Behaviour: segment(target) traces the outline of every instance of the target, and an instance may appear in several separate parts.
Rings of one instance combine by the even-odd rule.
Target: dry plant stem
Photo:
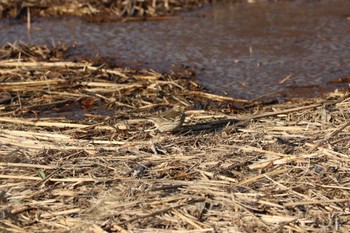
[[[196,96],[205,97],[203,98],[213,99],[219,101],[224,101],[226,100],[235,102],[244,103],[249,103],[249,101],[248,100],[240,99],[229,97],[216,95],[208,93],[193,91],[189,91],[188,94]]]
[[[315,144],[308,152],[310,153],[314,152],[317,148],[325,142],[330,140],[333,137],[343,130],[350,125],[350,121],[349,121],[343,125],[324,138],[324,139]]]
[[[65,178],[59,179],[53,178],[49,178],[50,181],[57,182],[92,182],[107,181],[104,179],[105,180],[101,179],[101,180],[90,178]],[[0,179],[11,179],[28,180],[41,181],[42,179],[43,178],[37,177],[22,176],[14,175],[0,175]]]
[[[118,225],[124,224],[126,223],[133,222],[133,221],[145,218],[151,217],[165,213],[175,209],[180,208],[184,206],[198,202],[202,202],[206,200],[203,198],[201,199],[196,199],[190,200],[186,203],[184,203],[173,206],[156,211],[149,214],[144,215],[142,216],[138,216],[130,219],[121,223],[118,223]]]
[[[0,166],[7,167],[5,166],[12,167],[10,166],[15,167],[26,167],[31,168],[48,169],[56,169],[56,167],[52,166],[43,165],[35,164],[16,163],[0,163]]]
[[[252,119],[258,119],[266,117],[274,116],[282,114],[290,113],[299,111],[309,109],[318,107],[322,106],[322,103],[318,103],[320,104],[313,104],[305,106],[294,108],[288,109],[272,112],[268,112],[255,115],[250,118]]]

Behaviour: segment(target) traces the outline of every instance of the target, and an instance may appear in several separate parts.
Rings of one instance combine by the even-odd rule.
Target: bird
[[[180,128],[182,125],[185,119],[185,114],[184,109],[185,111],[185,106],[178,104],[176,104],[170,109],[161,113],[157,116],[153,117],[148,117],[147,120],[151,121],[160,132],[173,132]]]

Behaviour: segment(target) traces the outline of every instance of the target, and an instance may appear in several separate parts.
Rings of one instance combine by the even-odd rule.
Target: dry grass
[[[87,0],[70,1],[54,0],[39,1],[35,0],[29,0],[21,1],[17,0],[13,1],[0,1],[0,18],[22,18],[27,19],[29,9],[31,16],[54,16],[56,17],[64,15],[75,16],[85,16],[90,20],[98,21],[107,20],[125,20],[126,17],[133,17],[133,20],[138,17],[143,18],[145,17],[155,19],[159,17],[174,15],[180,12],[186,11],[199,8],[209,4],[212,0],[109,0],[105,1]]]
[[[206,93],[192,80],[189,72],[166,75],[149,70],[137,71],[105,66],[97,66],[87,62],[75,63],[57,59],[57,54],[48,48],[15,44],[0,49],[0,78],[0,161],[1,171],[0,194],[1,230],[8,232],[336,232],[347,232],[350,227],[350,171],[349,118],[350,101],[348,93],[334,93],[327,98],[303,100],[272,105],[253,104],[246,101],[219,97]],[[188,105],[186,122],[182,130],[174,135],[153,133],[151,124],[142,119],[173,103],[182,103]]]

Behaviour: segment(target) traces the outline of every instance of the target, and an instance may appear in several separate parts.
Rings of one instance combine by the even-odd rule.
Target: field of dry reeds
[[[151,70],[138,71],[90,61],[75,62],[64,59],[67,48],[52,48],[14,43],[0,48],[0,231],[5,232],[285,232],[348,232],[350,228],[350,128],[350,94],[342,92],[335,92],[324,98],[298,100],[268,105],[209,94],[196,83],[189,71],[166,74],[161,74]],[[176,102],[187,106],[185,125],[175,134],[159,134],[145,118],[171,106]]]
[[[55,17],[64,16],[84,16],[91,21],[100,21],[123,20],[127,19],[132,20],[151,18],[155,18],[161,16],[170,16],[175,14],[193,9],[197,9],[210,3],[212,0],[129,0],[109,0],[105,1],[87,0],[68,1],[56,0],[36,1],[38,0],[28,0],[22,1],[18,0],[10,1],[4,0],[0,2],[0,18],[22,18],[26,19],[30,15],[33,17],[51,16]]]

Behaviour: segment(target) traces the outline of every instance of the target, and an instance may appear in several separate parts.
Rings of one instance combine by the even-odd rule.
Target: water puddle
[[[0,44],[20,40],[33,43],[50,43],[59,41],[66,44],[77,42],[81,52],[87,55],[97,55],[111,57],[130,66],[153,68],[158,71],[167,72],[175,66],[179,67],[183,64],[195,70],[201,83],[217,94],[226,94],[233,97],[250,99],[269,93],[283,92],[297,96],[316,94],[332,86],[332,80],[350,77],[350,22],[347,18],[350,14],[350,0],[297,1],[258,1],[254,3],[227,1],[219,1],[212,6],[172,20],[125,23],[121,22],[101,23],[87,23],[76,18],[54,19],[35,19],[32,23],[32,30],[29,38],[25,23],[4,21],[0,23]],[[342,86],[336,82],[336,87]]]

